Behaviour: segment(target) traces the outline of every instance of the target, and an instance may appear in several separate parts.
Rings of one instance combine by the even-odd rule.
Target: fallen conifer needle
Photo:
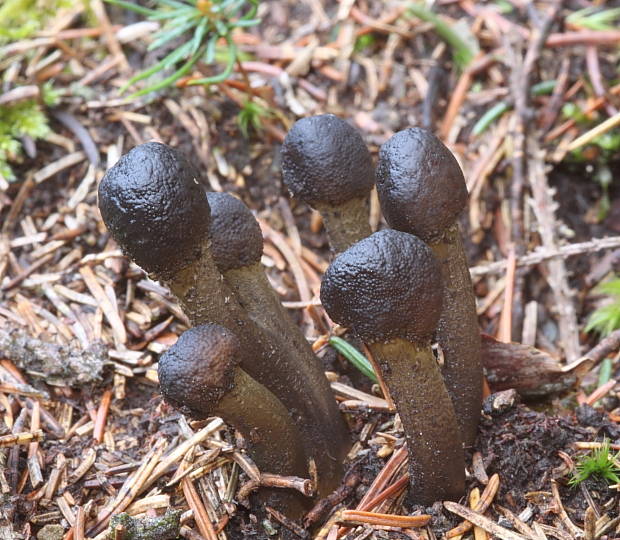
[[[505,528],[500,526],[490,519],[469,508],[450,501],[444,501],[444,507],[449,511],[460,516],[468,521],[502,540],[526,540],[526,537],[511,531]]]
[[[482,514],[487,510],[494,498],[499,488],[499,476],[496,472],[490,479],[473,511]],[[466,533],[472,529],[473,523],[469,521],[465,521],[458,526],[452,529],[446,533],[446,538],[452,538],[460,536]]]
[[[364,525],[373,525],[402,528],[423,527],[430,521],[431,516],[425,514],[413,516],[407,516],[388,514],[384,514],[354,510],[346,510],[342,512],[339,520],[341,524],[349,526]]]

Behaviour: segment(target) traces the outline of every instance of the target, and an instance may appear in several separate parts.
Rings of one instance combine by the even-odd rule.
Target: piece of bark
[[[498,341],[486,334],[482,334],[482,361],[488,383],[494,392],[510,389],[514,389],[522,396],[528,398],[537,398],[567,390],[577,383],[580,378],[591,367],[591,362],[587,359],[564,366],[548,354],[536,348],[513,342],[505,343]]]
[[[46,383],[56,386],[77,386],[102,381],[103,367],[108,362],[107,347],[101,342],[94,342],[85,349],[64,345],[49,342],[29,336],[26,330],[21,328],[13,328],[6,325],[0,327],[0,359],[9,359],[20,369],[31,376],[45,379]]]

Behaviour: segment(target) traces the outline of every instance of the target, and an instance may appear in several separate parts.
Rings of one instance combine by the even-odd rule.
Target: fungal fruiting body
[[[428,131],[418,128],[409,128],[395,134],[381,147],[377,169],[377,189],[383,213],[390,228],[416,235],[430,246],[439,262],[443,281],[443,308],[438,325],[437,338],[444,357],[443,373],[446,385],[454,403],[464,442],[468,446],[473,445],[476,437],[482,401],[482,384],[481,341],[474,294],[463,244],[457,221],[458,216],[466,206],[468,194],[462,171],[453,155],[438,138]]]
[[[204,419],[210,416],[219,416],[243,435],[250,455],[261,472],[305,478],[309,475],[305,452],[300,434],[282,403],[266,388],[251,377],[240,367],[244,352],[239,339],[228,329],[216,324],[205,324],[190,329],[183,333],[175,344],[160,357],[158,371],[161,392],[166,401],[184,413],[196,419]],[[305,506],[298,495],[280,493],[270,495],[279,505],[284,504],[288,515],[301,515]]]
[[[323,219],[332,251],[339,253],[354,243],[371,234],[369,222],[368,196],[374,184],[374,171],[370,154],[360,134],[345,121],[331,114],[323,114],[298,120],[287,134],[282,147],[282,164],[283,180],[292,195],[319,211]]]
[[[211,211],[211,251],[217,266],[251,320],[269,336],[269,342],[285,356],[296,375],[290,386],[291,401],[297,401],[297,406],[308,420],[308,427],[303,429],[310,457],[316,461],[318,475],[317,488],[320,496],[325,496],[338,487],[342,472],[342,462],[350,448],[350,437],[319,360],[313,352],[302,332],[285,311],[269,282],[260,261],[263,245],[260,227],[250,210],[238,199],[227,193],[207,193]]]
[[[133,149],[105,174],[99,188],[99,204],[104,221],[123,250],[153,277],[162,280],[179,300],[182,308],[193,324],[216,323],[234,331],[247,354],[243,356],[242,367],[249,375],[269,389],[284,405],[306,441],[309,459],[313,459],[317,467],[330,465],[326,471],[318,470],[319,477],[330,483],[337,485],[342,465],[328,453],[326,440],[318,440],[317,405],[306,381],[289,354],[275,344],[271,335],[256,325],[241,306],[235,293],[224,280],[211,255],[209,231],[211,221],[209,204],[197,170],[177,150],[159,143],[147,143]],[[321,397],[323,404],[334,397],[330,394]]]
[[[428,246],[413,235],[393,230],[383,230],[355,244],[336,258],[325,273],[321,289],[321,301],[332,320],[353,330],[368,345],[378,364],[403,424],[408,450],[412,501],[418,504],[430,504],[436,500],[460,498],[464,492],[464,457],[460,434],[453,406],[431,348],[431,340],[441,313],[442,287],[438,264]]]

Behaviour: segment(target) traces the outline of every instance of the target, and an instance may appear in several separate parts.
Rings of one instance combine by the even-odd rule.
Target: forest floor
[[[0,178],[0,539],[131,540],[131,522],[109,528],[111,516],[123,511],[136,518],[160,520],[160,529],[147,538],[225,539],[294,537],[327,539],[434,538],[620,538],[620,485],[595,475],[572,486],[576,467],[609,441],[612,452],[620,450],[620,330],[605,337],[584,330],[591,313],[610,299],[595,288],[613,277],[620,260],[620,169],[620,31],[577,10],[606,3],[444,0],[436,3],[436,13],[472,47],[473,60],[459,66],[438,25],[415,17],[406,3],[369,0],[260,2],[261,24],[233,34],[244,59],[227,81],[207,87],[183,84],[131,100],[118,93],[129,78],[159,57],[147,48],[156,25],[117,7],[95,0],[56,12],[38,32],[0,47],[0,110],[37,99],[52,128],[40,139],[22,136],[23,156],[11,164],[15,178]],[[461,220],[485,341],[487,380],[492,394],[485,402],[478,441],[468,452],[467,496],[459,503],[413,508],[406,501],[407,470],[402,427],[374,384],[327,344],[334,333],[360,344],[328,319],[317,299],[321,276],[329,262],[329,251],[319,214],[289,198],[281,180],[279,151],[284,135],[297,118],[327,112],[343,117],[359,130],[375,158],[380,145],[400,129],[418,125],[432,130],[454,151],[465,173],[471,200]],[[154,139],[181,149],[203,169],[207,190],[234,192],[254,211],[265,236],[264,262],[270,281],[322,360],[354,440],[343,485],[330,499],[319,501],[302,526],[237,498],[238,490],[258,473],[243,455],[241,440],[219,419],[191,423],[161,400],[157,386],[157,359],[190,324],[169,292],[124,257],[106,230],[97,207],[97,186],[107,169],[131,147]],[[238,119],[250,96],[271,112],[245,135]],[[373,230],[386,227],[373,192],[370,219]],[[169,509],[180,510],[181,522],[166,533],[162,515]],[[45,84],[54,87],[54,105],[42,104]],[[428,524],[415,527],[411,515],[431,514]],[[197,64],[191,76],[209,73],[209,67]],[[477,526],[463,527],[465,517]]]

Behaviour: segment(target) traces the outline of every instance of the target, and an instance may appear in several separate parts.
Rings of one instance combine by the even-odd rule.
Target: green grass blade
[[[139,73],[130,79],[120,88],[119,92],[124,93],[126,89],[134,84],[151,76],[163,69],[165,69],[173,65],[186,55],[189,51],[192,43],[186,43],[181,47],[173,51],[160,61],[151,67]]]
[[[508,110],[511,108],[506,102],[499,102],[484,113],[476,123],[472,129],[472,134],[475,136],[482,134],[492,123],[500,117]]]
[[[412,3],[408,5],[408,12],[420,19],[433,25],[438,35],[451,46],[455,60],[462,69],[466,68],[471,62],[476,55],[477,51],[472,47],[447,24],[442,19],[422,5],[416,3]]]
[[[331,336],[328,343],[339,353],[344,357],[357,369],[363,374],[376,383],[379,381],[370,363],[364,355],[342,338]]]
[[[154,41],[148,46],[148,50],[150,51],[160,47],[171,40],[181,35],[186,32],[190,29],[196,24],[194,20],[189,20],[183,24],[175,27],[174,29],[170,30],[166,28],[162,28],[154,37]]]
[[[196,63],[204,51],[202,49],[197,52],[180,68],[173,74],[159,82],[135,93],[130,96],[132,98],[139,97],[172,85],[179,79],[188,73]]]
[[[105,0],[108,4],[116,5],[123,8],[145,16],[150,16],[158,12],[157,11],[141,6],[122,0]]]

